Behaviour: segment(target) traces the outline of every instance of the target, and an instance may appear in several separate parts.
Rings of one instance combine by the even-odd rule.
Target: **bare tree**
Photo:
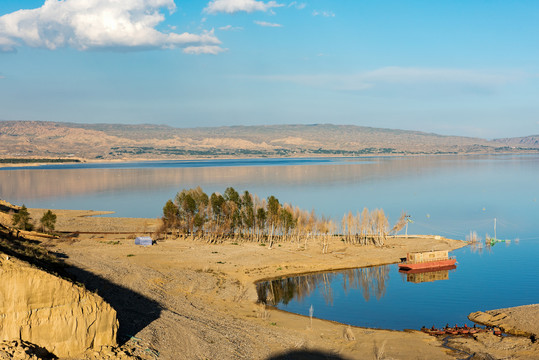
[[[405,227],[408,222],[409,215],[404,211],[403,211],[399,219],[395,224],[391,230],[391,233],[397,234],[400,231]]]

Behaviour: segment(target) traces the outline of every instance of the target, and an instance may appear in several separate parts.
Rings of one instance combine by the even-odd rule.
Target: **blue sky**
[[[45,120],[50,121],[166,124],[178,127],[300,123],[329,123],[418,130],[443,134],[490,138],[539,134],[539,1],[463,0],[444,1],[334,0],[292,1],[222,0],[179,1],[164,0],[1,0],[0,5],[0,120]]]

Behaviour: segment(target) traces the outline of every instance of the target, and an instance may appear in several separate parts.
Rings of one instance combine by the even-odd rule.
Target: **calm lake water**
[[[341,220],[343,213],[361,211],[363,207],[384,209],[393,224],[404,209],[411,215],[414,222],[408,228],[408,233],[437,234],[462,240],[472,230],[484,239],[485,233],[493,234],[493,219],[497,217],[497,238],[513,240],[509,245],[499,244],[481,251],[467,247],[454,252],[458,260],[457,268],[443,273],[408,277],[399,273],[396,265],[291,279],[272,284],[286,294],[278,305],[282,309],[307,315],[312,305],[314,316],[362,326],[398,329],[467,322],[466,315],[472,311],[539,303],[539,268],[536,263],[539,252],[539,155],[498,155],[494,156],[467,156],[377,157],[350,159],[285,159],[178,161],[122,164],[85,164],[44,166],[37,168],[0,168],[0,198],[32,207],[78,209],[113,210],[116,216],[133,217],[159,217],[165,202],[181,190],[199,185],[209,194],[232,186],[239,191],[247,190],[262,197],[274,195],[282,202],[287,202]]]

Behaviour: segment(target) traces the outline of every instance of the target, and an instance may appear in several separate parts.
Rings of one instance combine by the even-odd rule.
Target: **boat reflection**
[[[417,269],[405,271],[406,270],[399,270],[399,273],[406,275],[406,281],[414,283],[431,282],[441,280],[449,280],[449,271],[457,269],[455,265],[447,266],[438,268],[434,271],[426,269]]]
[[[377,267],[359,268],[339,271],[337,272],[309,274],[281,279],[259,282],[257,285],[258,301],[265,304],[274,305],[281,303],[287,305],[293,298],[300,302],[316,290],[320,291],[327,304],[333,304],[333,292],[332,285],[341,283],[345,293],[352,289],[359,289],[367,302],[374,295],[378,300],[385,295],[386,285],[389,280],[389,266],[375,266]]]

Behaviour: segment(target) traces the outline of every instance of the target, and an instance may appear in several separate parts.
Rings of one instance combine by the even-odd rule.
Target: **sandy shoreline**
[[[200,255],[215,252],[215,248],[227,249],[221,252],[225,264],[219,264],[220,271],[226,271],[251,283],[291,275],[348,269],[396,263],[409,252],[437,250],[454,250],[467,245],[464,241],[450,239],[433,235],[409,235],[407,238],[403,236],[389,236],[383,247],[349,245],[336,240],[331,243],[328,254],[322,254],[321,247],[315,242],[309,242],[306,250],[303,244],[280,243],[271,250],[256,243],[238,243],[227,242],[218,245],[208,244],[199,239],[170,239],[158,242],[161,246],[182,243],[181,248],[189,247],[192,252],[184,252],[183,257],[190,259],[192,266],[199,266],[208,259]],[[56,230],[64,232],[79,232],[84,234],[79,240],[99,239],[98,235],[102,235],[103,239],[126,242],[129,246],[135,235],[152,234],[160,224],[158,219],[140,218],[94,217],[98,215],[109,214],[113,212],[86,210],[53,210],[57,216]],[[31,216],[38,219],[46,209],[30,209]],[[273,265],[277,268],[284,265],[286,270],[277,275],[270,269]],[[242,257],[248,252],[256,261]],[[257,268],[257,261],[262,261],[263,269]],[[242,269],[249,275],[240,275],[238,269]]]
[[[446,358],[445,351],[435,339],[420,333],[405,333],[392,331],[352,328],[352,337],[361,341],[348,341],[344,336],[347,327],[341,324],[315,319],[311,329],[308,318],[279,311],[275,311],[256,304],[257,297],[254,281],[275,276],[279,269],[283,269],[282,276],[286,275],[380,263],[383,258],[379,256],[367,261],[356,261],[357,252],[346,249],[350,253],[339,259],[330,253],[323,262],[319,258],[303,256],[322,252],[316,247],[298,256],[294,249],[285,246],[271,250],[254,244],[239,244],[208,245],[203,242],[188,240],[169,240],[151,248],[139,248],[132,245],[132,240],[124,240],[110,235],[103,238],[85,239],[70,245],[61,245],[55,248],[68,256],[68,262],[99,275],[111,282],[130,288],[156,302],[164,309],[158,317],[140,329],[136,336],[143,339],[151,338],[151,344],[167,359],[223,358],[266,359],[273,355],[295,349],[320,350],[347,358],[360,358],[371,359],[375,342],[381,343],[386,341],[386,351],[402,358],[412,358],[412,354],[422,354],[420,358]],[[189,338],[188,344],[176,344],[176,337]],[[398,258],[402,250],[398,250],[392,258]],[[373,254],[379,251],[373,248],[367,252]],[[370,354],[364,357],[357,357],[361,354]],[[129,321],[130,317],[128,313],[125,320]],[[99,295],[107,296],[100,290]],[[336,260],[335,264],[326,262]]]
[[[225,243],[216,245],[193,239],[167,239],[150,248],[133,245],[134,236],[153,232],[159,224],[158,219],[136,219],[92,216],[103,212],[65,210],[54,210],[58,217],[57,230],[69,233],[81,232],[78,236],[67,240],[46,240],[43,245],[65,258],[72,274],[90,290],[96,291],[117,310],[120,323],[120,340],[123,345],[142,359],[155,359],[145,349],[155,349],[161,359],[269,359],[301,358],[294,355],[302,354],[310,358],[357,359],[447,359],[464,358],[472,354],[492,354],[497,358],[532,358],[539,353],[536,345],[526,338],[499,339],[485,333],[480,340],[456,338],[447,343],[466,352],[452,351],[442,345],[441,340],[417,331],[396,331],[351,327],[340,323],[316,319],[316,311],[311,325],[310,318],[277,310],[257,304],[256,281],[300,274],[396,263],[409,252],[433,250],[452,250],[465,246],[466,242],[433,236],[390,237],[382,247],[348,245],[336,239],[330,242],[328,254],[322,253],[320,244],[312,241],[307,244],[281,243],[270,249],[255,243]],[[30,209],[33,218],[39,218],[45,209]]]
[[[120,334],[138,331],[134,336],[148,341],[166,359],[200,359],[204,358],[241,359],[268,359],[276,355],[293,351],[319,351],[345,359],[372,359],[375,351],[384,352],[386,357],[400,358],[449,359],[455,358],[436,339],[419,332],[405,332],[348,327],[336,322],[314,319],[311,329],[309,318],[271,309],[257,304],[255,281],[290,275],[393,263],[410,251],[437,249],[455,249],[465,245],[462,241],[431,237],[389,238],[384,248],[351,246],[338,241],[331,242],[328,254],[323,254],[318,243],[308,243],[307,250],[297,244],[284,243],[276,246],[271,250],[258,244],[249,243],[210,245],[203,241],[186,239],[161,241],[158,245],[148,248],[133,246],[133,237],[125,234],[81,234],[75,242],[50,243],[54,250],[67,255],[67,262],[78,268],[98,275],[108,282],[130,289],[161,308],[159,316],[152,317],[137,327],[120,328]],[[156,219],[138,219],[87,217],[94,213],[55,210],[58,216],[57,229],[61,231],[152,231],[158,223]],[[133,321],[138,304],[126,305],[98,285],[98,292],[117,309],[121,324]],[[42,210],[31,209],[33,216],[37,217]],[[186,339],[178,343],[178,338]]]
[[[302,159],[309,158],[320,159],[343,158],[348,158],[351,156],[340,156],[335,154],[329,155],[308,154],[308,155],[297,154],[293,157],[279,156],[264,157],[256,156],[251,157],[239,156],[223,156],[219,157],[211,156],[204,157],[190,156],[184,156],[145,158],[137,158],[105,159],[95,159],[77,158],[78,161],[67,162],[40,162],[18,163],[0,163],[0,168],[38,167],[40,166],[57,165],[66,165],[99,164],[109,165],[114,164],[139,163],[170,161],[188,161],[223,160],[261,159]],[[438,154],[390,154],[377,156],[390,156],[394,157],[403,156],[424,156],[429,155],[438,156]],[[374,156],[371,154],[366,155],[360,154],[353,157],[367,157]]]

